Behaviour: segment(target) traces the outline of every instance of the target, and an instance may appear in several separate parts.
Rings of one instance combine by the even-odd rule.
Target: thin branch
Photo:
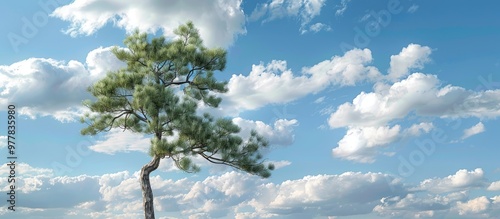
[[[125,112],[121,113],[120,115],[113,117],[113,118],[110,123],[109,125],[109,129],[106,131],[110,131],[113,126],[113,125],[115,121],[115,120],[119,118],[125,114],[127,113]]]

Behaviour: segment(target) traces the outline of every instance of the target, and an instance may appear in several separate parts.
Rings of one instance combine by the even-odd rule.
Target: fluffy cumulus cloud
[[[96,1],[77,0],[69,4],[58,8],[50,15],[71,23],[70,26],[64,31],[72,36],[83,35],[91,35],[101,28],[110,23],[127,31],[130,32],[136,29],[146,32],[153,33],[161,29],[166,37],[174,37],[173,30],[183,23],[187,20],[191,20],[199,30],[201,35],[207,46],[220,46],[225,47],[233,43],[238,35],[246,34],[245,23],[245,15],[241,7],[242,0],[227,0],[211,1],[183,0],[167,1],[169,2],[151,0],[138,2],[129,0],[116,2],[112,0]]]
[[[228,82],[229,91],[223,95],[224,100],[221,107],[227,112],[233,113],[248,110],[256,109],[271,103],[286,103],[300,98],[312,93],[317,93],[323,90],[328,86],[332,85],[337,86],[352,86],[367,81],[375,81],[380,75],[377,69],[369,65],[372,60],[371,51],[367,49],[361,50],[357,48],[346,53],[342,56],[335,56],[328,60],[323,61],[311,67],[305,67],[302,71],[302,75],[296,77],[288,67],[286,61],[278,61],[274,60],[266,65],[262,63],[258,65],[253,65],[251,71],[247,76],[243,75],[233,75]]]
[[[493,191],[500,191],[500,181],[495,181],[497,182],[493,182],[489,185],[488,190]]]
[[[61,121],[73,121],[75,117],[81,116],[85,109],[82,107],[81,102],[85,99],[91,98],[90,94],[86,91],[87,87],[105,75],[106,71],[117,69],[124,64],[115,58],[109,48],[99,48],[90,52],[87,57],[85,64],[72,60],[68,62],[42,58],[30,58],[26,60],[20,61],[7,66],[0,66],[0,105],[6,105],[10,103],[15,103],[20,107],[19,112],[32,118],[39,116],[52,116]]]
[[[52,169],[39,168],[33,167],[25,163],[18,163],[16,167],[17,174],[16,177],[16,184],[18,196],[22,197],[23,207],[33,209],[37,209],[70,208],[82,202],[90,201],[99,199],[99,186],[97,182],[98,178],[99,177],[83,175],[70,177],[68,176],[55,176]],[[7,180],[0,182],[0,185],[2,192],[9,191]],[[8,176],[9,168],[6,164],[1,166],[0,171],[3,175]],[[76,191],[86,191],[77,195],[69,196],[66,194],[72,194]],[[66,197],[64,198],[53,198],[55,197]]]
[[[464,118],[468,117],[487,118],[494,118],[500,116],[500,90],[493,90],[475,91],[452,85],[443,85],[436,75],[410,72],[422,69],[430,60],[432,50],[428,47],[415,44],[411,44],[401,50],[400,54],[391,56],[390,68],[387,75],[371,74],[359,74],[363,70],[353,69],[358,75],[350,73],[348,77],[337,77],[341,84],[352,84],[352,82],[365,80],[374,82],[372,92],[361,92],[352,101],[341,104],[335,109],[329,109],[330,115],[328,121],[329,128],[347,128],[346,134],[338,143],[338,147],[334,148],[334,156],[358,162],[374,162],[376,154],[381,154],[381,150],[391,143],[402,138],[427,133],[435,127],[430,123],[415,124],[404,131],[397,131],[389,128],[388,124],[394,127],[398,127],[397,122],[410,116],[433,118]],[[485,130],[484,126],[481,122],[465,130],[461,140],[480,133]],[[364,136],[377,134],[382,133],[379,138],[371,138],[368,142]],[[386,141],[377,142],[373,139],[382,139]],[[328,72],[323,69],[317,72]],[[369,72],[379,72],[374,69]],[[393,130],[389,134],[388,130]]]
[[[358,213],[369,213],[376,203],[385,194],[399,195],[405,193],[401,184],[395,179],[387,175],[376,173],[359,173],[349,172],[339,175],[325,175],[307,176],[301,179],[286,181],[278,184],[272,183],[266,183],[262,180],[235,172],[231,172],[218,177],[210,177],[202,182],[196,183],[184,198],[191,203],[199,203],[200,207],[184,212],[200,216],[212,218],[222,216],[240,218],[262,218],[301,217],[310,218],[317,216],[350,215]]]
[[[298,121],[294,119],[290,120],[284,119],[280,119],[274,122],[273,126],[264,123],[259,121],[246,120],[239,117],[233,119],[233,122],[241,128],[240,135],[243,139],[247,139],[250,135],[251,129],[256,131],[268,140],[271,145],[289,145],[293,143],[294,139],[293,128],[298,125]]]
[[[472,188],[481,188],[486,187],[486,180],[484,177],[484,171],[480,168],[470,171],[463,169],[457,171],[454,175],[450,175],[444,178],[439,178],[427,179],[421,182],[419,186],[415,190],[422,190],[429,191],[435,193],[440,193],[457,191],[468,190]]]
[[[431,60],[429,57],[432,51],[429,47],[416,44],[411,44],[406,47],[402,49],[398,55],[392,55],[391,58],[388,78],[391,80],[396,81],[402,77],[406,76],[412,69],[421,69],[425,66],[423,65]]]
[[[348,130],[346,135],[338,142],[338,146],[332,150],[333,156],[364,163],[370,163],[375,161],[375,156],[379,153],[379,148],[385,146],[390,143],[395,141],[399,137],[400,127],[401,126],[397,125],[392,127],[387,126],[379,127],[373,127],[351,128]]]
[[[352,102],[345,103],[340,105],[335,112],[330,115],[329,122],[330,127],[335,128],[349,126],[383,125],[391,121],[404,118],[411,112],[417,115],[422,116],[449,117],[453,118],[462,117],[477,117],[481,118],[496,117],[500,115],[500,90],[472,91],[460,87],[449,85],[441,87],[440,82],[437,76],[419,73],[413,73],[405,79],[388,86],[375,86],[374,92],[367,93],[362,92],[354,98]]]
[[[418,191],[412,189],[400,178],[381,173],[347,172],[335,175],[312,175],[297,179],[280,182],[273,182],[246,173],[232,171],[205,177],[183,178],[174,180],[163,177],[160,172],[153,173],[150,178],[155,197],[155,206],[157,217],[162,218],[256,218],[306,218],[360,215],[377,215],[389,218],[417,218],[426,217],[441,218],[465,216],[491,218],[500,208],[499,196],[489,198],[485,196],[477,197],[469,197],[469,191],[486,187],[482,184],[477,184],[478,180],[486,183],[481,168],[473,171],[460,170],[455,174],[447,177],[421,181]],[[54,177],[53,170],[33,167],[22,162],[18,167],[22,173],[18,178],[19,191],[23,197],[23,207],[19,211],[20,215],[32,216],[33,212],[42,217],[52,218],[64,215],[68,218],[137,218],[142,216],[142,194],[139,184],[139,172],[132,173],[125,171],[94,176],[87,175]],[[6,182],[1,181],[2,192],[8,191]],[[9,167],[5,165],[0,168],[0,173],[7,173]],[[55,199],[49,197],[66,197],[63,199]],[[5,215],[6,211],[0,211],[0,215]],[[448,186],[455,189],[442,189]],[[290,163],[283,161],[284,166]]]
[[[461,201],[467,200],[467,192],[457,192],[444,195],[428,195],[430,194],[422,195],[411,193],[404,196],[385,197],[381,199],[379,204],[372,210],[379,215],[388,218],[443,218],[450,215],[450,210],[452,206]]]
[[[391,156],[395,153],[388,151],[384,153],[382,151],[390,144],[407,137],[413,137],[418,136],[424,133],[429,133],[434,127],[432,123],[421,122],[423,123],[414,124],[410,127],[403,130],[400,125],[394,125],[393,127],[387,126],[371,127],[352,127],[348,128],[346,135],[339,141],[337,146],[332,150],[333,156],[344,159],[362,163],[373,163],[376,159],[377,155],[382,154]]]
[[[486,211],[490,206],[490,201],[487,197],[483,196],[470,200],[466,202],[458,202],[456,207],[460,215],[473,214],[480,213]]]
[[[296,180],[286,181],[274,187],[268,185],[267,187],[271,190],[272,198],[264,197],[270,202],[259,203],[264,205],[253,205],[275,214],[278,213],[284,215],[302,212],[310,215],[308,218],[315,216],[336,216],[351,215],[355,212],[362,213],[366,213],[371,212],[376,202],[386,195],[392,196],[405,194],[406,192],[399,181],[387,175],[379,173],[369,173],[348,172],[338,175],[325,175],[307,176],[301,179]]]
[[[475,125],[469,128],[464,130],[463,137],[462,135],[461,139],[465,139],[470,137],[474,135],[476,135],[485,131],[484,123],[480,122]]]
[[[406,138],[418,136],[424,133],[429,133],[434,127],[433,123],[423,122],[422,123],[414,124],[406,129],[402,129],[400,125],[395,125],[391,127],[387,126],[371,127],[350,127],[347,131],[346,135],[339,141],[337,146],[332,150],[333,156],[344,159],[362,163],[371,163],[375,162],[377,155],[382,154],[389,156],[391,156],[395,153],[389,151],[383,152],[381,151],[390,144],[399,140]]]
[[[266,3],[259,4],[251,14],[248,18],[252,21],[262,20],[263,23],[271,21],[276,19],[288,17],[298,18],[301,23],[300,32],[305,34],[308,30],[308,26],[312,20],[316,17],[320,15],[321,9],[325,4],[325,0],[292,0],[288,1],[278,0],[271,0]],[[312,27],[309,28],[313,29]]]

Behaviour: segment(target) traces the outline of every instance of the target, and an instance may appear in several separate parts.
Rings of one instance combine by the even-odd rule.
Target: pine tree
[[[264,165],[260,149],[269,145],[265,138],[252,131],[249,139],[244,140],[236,134],[241,130],[229,118],[216,118],[206,113],[200,115],[197,111],[198,102],[202,101],[205,105],[217,108],[222,99],[215,94],[227,92],[227,82],[218,82],[214,76],[214,72],[224,70],[226,62],[226,50],[219,48],[211,49],[204,47],[198,31],[190,21],[177,28],[174,33],[178,36],[173,40],[167,42],[163,36],[148,40],[147,34],[136,31],[123,40],[128,49],[113,48],[112,52],[120,60],[126,63],[126,67],[116,71],[108,72],[106,76],[87,89],[96,99],[83,102],[92,112],[82,117],[81,122],[89,125],[80,132],[85,135],[94,135],[117,128],[151,136],[150,155],[153,159],[141,169],[140,180],[143,196],[143,204],[146,219],[154,219],[153,195],[149,179],[150,173],[157,169],[162,159],[172,159],[178,168],[187,172],[197,172],[200,168],[189,159],[194,156],[200,156],[212,163],[228,165],[237,169],[266,178],[274,168],[273,164]],[[167,140],[168,136],[179,136],[173,140]]]

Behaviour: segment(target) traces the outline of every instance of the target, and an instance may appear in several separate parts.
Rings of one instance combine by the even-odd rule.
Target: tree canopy
[[[87,89],[96,99],[83,102],[92,111],[80,120],[89,125],[80,132],[85,135],[94,135],[117,128],[151,136],[150,155],[155,158],[172,159],[179,169],[189,172],[199,171],[199,167],[189,158],[195,156],[200,156],[213,163],[227,165],[263,177],[268,177],[274,168],[272,164],[265,164],[260,149],[268,146],[268,141],[253,130],[249,139],[243,139],[238,135],[240,128],[227,118],[215,118],[207,113],[202,114],[197,111],[199,101],[210,107],[217,108],[222,100],[217,94],[227,92],[227,82],[218,82],[214,76],[215,71],[224,71],[226,63],[226,50],[219,48],[208,48],[204,47],[198,31],[190,21],[175,30],[176,38],[167,42],[163,36],[149,40],[147,34],[137,31],[127,36],[124,42],[127,48],[114,47],[112,51],[118,59],[126,63],[126,67],[116,71],[108,72],[106,76]]]

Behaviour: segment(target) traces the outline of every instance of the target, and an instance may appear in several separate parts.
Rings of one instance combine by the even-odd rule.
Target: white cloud
[[[35,176],[42,175],[49,177],[51,177],[54,175],[54,171],[50,169],[42,168],[37,168],[33,167],[28,164],[23,162],[19,163],[16,162],[16,169],[20,170],[20,176],[25,177],[31,177]],[[8,176],[10,171],[9,166],[5,165],[1,165],[3,166],[0,166],[0,174],[6,176]],[[5,182],[4,181],[0,181],[0,183],[4,183],[7,181],[5,179]]]
[[[293,128],[298,125],[298,121],[294,119],[291,120],[283,119],[276,120],[273,126],[268,125],[260,121],[245,120],[239,117],[237,117],[232,120],[234,124],[238,125],[241,129],[239,135],[244,139],[249,139],[251,130],[255,130],[261,135],[267,139],[271,145],[289,145],[293,143],[294,139]]]
[[[458,202],[457,204],[457,208],[459,212],[460,215],[464,215],[472,213],[478,213],[486,211],[490,206],[490,200],[484,196],[482,196],[468,201],[464,203],[462,202]]]
[[[283,217],[302,214],[304,218],[314,218],[314,216],[334,216],[351,215],[356,211],[360,214],[371,212],[377,201],[385,195],[398,195],[406,193],[399,182],[399,181],[387,175],[379,173],[365,173],[348,172],[338,175],[326,175],[306,176],[301,179],[293,180],[289,180],[277,185],[269,184],[260,186],[261,195],[257,197],[249,203],[252,206],[260,213],[270,213],[277,214]]]
[[[435,178],[431,186],[426,179],[420,184],[428,186],[414,194],[408,191],[408,186],[400,179],[387,174],[375,173],[346,172],[338,175],[314,175],[276,183],[245,173],[232,171],[197,180],[196,178],[166,179],[159,175],[153,174],[150,178],[155,197],[155,210],[159,218],[177,214],[184,218],[307,218],[378,214],[383,217],[408,218],[431,217],[442,218],[446,216],[463,215],[490,217],[494,215],[498,204],[498,196],[489,199],[485,197],[469,198],[468,191],[474,188],[478,177],[482,179],[482,170],[478,168],[474,171],[459,170],[455,175],[442,178]],[[53,177],[53,170],[32,167],[26,164],[21,164],[19,169],[28,175],[19,178],[26,208],[23,214],[32,215],[33,213],[47,215],[56,213],[52,209],[65,209],[67,215],[84,218],[137,218],[142,216],[142,193],[139,183],[139,172],[130,173],[126,171],[93,176],[88,175]],[[50,202],[45,201],[56,194],[66,199],[55,199]],[[37,183],[26,184],[28,178],[37,180]],[[434,193],[450,192],[451,190],[460,191],[443,195]],[[288,161],[278,161],[284,165],[289,165]],[[0,170],[7,171],[6,164]],[[446,187],[453,189],[442,189]]]
[[[465,169],[458,170],[454,175],[450,175],[444,178],[439,178],[427,179],[421,182],[419,186],[415,189],[419,191],[423,190],[435,193],[440,193],[456,191],[467,190],[475,188],[480,188],[485,187],[486,180],[484,177],[484,173],[481,168],[477,168],[472,171],[468,171]]]
[[[470,137],[474,135],[476,135],[485,131],[485,130],[484,126],[482,122],[480,122],[470,128],[464,130],[463,136],[461,138],[462,140]]]
[[[367,49],[362,50],[358,49],[354,49],[344,54],[344,56],[335,56],[328,60],[323,61],[311,67],[304,67],[302,76],[294,76],[291,70],[287,68],[287,61],[278,61],[274,60],[270,63],[266,65],[262,63],[258,65],[253,65],[251,71],[248,76],[241,75],[233,75],[228,82],[229,91],[222,95],[223,100],[221,107],[227,114],[234,115],[241,111],[257,109],[267,104],[274,103],[286,103],[300,98],[312,93],[318,93],[330,85],[343,86],[353,86],[360,82],[376,80],[380,75],[377,69],[368,65],[372,60],[371,51]],[[301,86],[301,90],[296,88]]]
[[[202,181],[196,182],[191,188],[183,197],[180,203],[188,205],[191,207],[184,210],[182,214],[191,215],[205,215],[211,218],[224,216],[228,214],[231,208],[236,206],[246,200],[250,200],[255,194],[256,189],[264,180],[258,178],[258,177],[235,172],[229,172],[222,175],[209,177]]]
[[[380,148],[398,139],[401,126],[397,125],[392,127],[387,126],[381,127],[373,127],[351,128],[348,129],[346,135],[338,142],[338,146],[332,150],[334,156],[345,159],[365,163],[371,163],[375,161],[375,156],[377,155]]]
[[[420,73],[415,73],[410,75],[405,79],[388,86],[379,85],[375,87],[374,92],[367,93],[362,92],[353,99],[352,103],[345,103],[340,105],[335,112],[330,115],[329,122],[330,127],[334,128],[352,126],[382,126],[393,120],[405,118],[411,111],[420,116],[430,116],[454,118],[474,117],[485,118],[492,118],[500,115],[500,90],[490,90],[477,92],[464,89],[460,87],[448,85],[440,88],[440,82],[436,75],[428,75]]]
[[[432,51],[429,47],[416,44],[409,44],[408,46],[402,49],[398,55],[392,55],[391,58],[388,79],[394,81],[396,81],[404,76],[408,75],[409,71],[413,69],[421,69],[425,66],[423,65],[431,60],[429,57]]]
[[[422,134],[423,133],[429,133],[434,127],[433,123],[423,122],[421,123],[412,125],[411,127],[406,130],[406,134],[412,136],[418,136]]]
[[[63,122],[72,121],[77,117],[81,116],[85,111],[81,103],[84,99],[90,99],[91,95],[86,91],[87,87],[105,75],[107,70],[112,70],[121,66],[121,62],[114,57],[109,48],[100,48],[89,52],[86,65],[89,66],[90,72],[82,63],[72,60],[68,62],[42,58],[32,58],[14,63],[8,66],[0,66],[0,104],[5,105],[12,102],[16,103],[19,107],[18,113],[35,118],[38,116],[51,116]]]
[[[414,124],[409,128],[402,130],[400,125],[395,125],[392,127],[387,126],[373,127],[349,127],[346,134],[338,143],[337,147],[332,149],[333,156],[352,161],[364,163],[370,163],[374,162],[377,155],[382,154],[388,156],[392,156],[396,153],[390,151],[386,152],[381,152],[380,150],[387,148],[388,145],[401,139],[407,137],[412,137],[421,135],[423,133],[429,133],[434,127],[432,123],[423,122],[418,124]]]
[[[267,3],[261,4],[256,7],[249,17],[250,21],[255,21],[263,19],[263,23],[271,21],[277,19],[288,17],[296,17],[300,20],[301,24],[300,30],[302,34],[307,32],[307,27],[311,21],[311,20],[320,15],[321,8],[325,5],[325,0],[292,0],[288,1],[278,0],[271,0]]]
[[[98,178],[95,176],[79,175],[81,176],[54,176],[54,170],[43,168],[37,168],[25,163],[17,163],[16,170],[16,184],[17,190],[23,198],[23,206],[28,211],[35,209],[42,209],[47,210],[55,208],[70,208],[80,203],[99,199],[99,191]],[[0,174],[7,176],[10,170],[7,165],[0,166]],[[8,184],[7,180],[1,180],[0,185],[1,191],[8,191]],[[51,199],[50,203],[47,200],[55,196],[60,197],[64,197],[64,199]],[[85,191],[74,195],[68,196],[68,194],[75,194],[75,191]]]
[[[91,78],[100,78],[108,72],[117,70],[121,68],[126,67],[126,63],[123,62],[116,58],[116,57],[111,51],[112,47],[100,47],[89,52],[86,58],[86,66],[88,71],[90,72]],[[122,49],[127,50],[129,49],[123,48],[119,48]]]
[[[93,145],[89,147],[91,150],[102,153],[110,154],[114,154],[118,152],[124,152],[137,151],[147,153],[149,149],[151,144],[150,139],[141,134],[133,133],[127,130],[125,131],[119,128],[115,128],[105,133],[104,140],[98,141]]]
[[[376,200],[382,198],[381,194],[404,194],[404,190],[399,182],[388,175],[377,173],[359,173],[349,172],[338,175],[325,175],[307,176],[301,179],[293,180],[288,180],[280,184],[268,183],[253,176],[231,172],[220,176],[208,178],[202,182],[197,182],[185,197],[184,201],[197,204],[191,209],[183,213],[212,216],[229,216],[232,211],[239,218],[274,218],[278,217],[311,218],[315,216],[352,215],[355,207],[358,213],[362,211],[368,214],[375,205]],[[366,191],[380,191],[375,193]],[[254,210],[248,212],[249,208]]]
[[[47,182],[46,181],[54,176],[54,172],[50,169],[42,168],[35,168],[25,163],[16,163],[15,170],[16,170],[15,179],[19,190],[23,193],[27,193],[35,191],[41,190],[42,188],[43,181]],[[10,166],[6,165],[2,165],[0,168],[0,175],[6,176],[6,180],[0,181],[0,188],[2,188],[2,191],[7,191],[10,185],[7,180],[10,175]]]
[[[220,175],[208,177],[200,181],[194,181],[186,179],[173,180],[165,179],[159,176],[151,176],[151,183],[155,196],[155,208],[159,217],[163,214],[173,212],[183,213],[184,217],[197,218],[203,216],[211,218],[224,217],[236,217],[240,218],[245,215],[254,215],[254,219],[269,216],[304,215],[308,218],[315,215],[356,214],[361,213],[348,206],[354,206],[357,210],[362,209],[364,213],[369,213],[379,199],[386,195],[404,195],[405,192],[400,182],[388,175],[377,173],[359,173],[349,172],[339,175],[325,175],[309,176],[296,180],[291,180],[276,184],[252,175],[232,171]],[[48,182],[44,180],[45,190],[61,194],[54,187],[65,187],[77,192],[77,187],[86,189],[85,193],[78,193],[70,200],[64,199],[69,203],[53,205],[53,207],[63,207],[71,210],[71,214],[96,218],[128,218],[139,217],[142,211],[141,192],[138,179],[138,172],[132,174],[125,171],[94,177],[82,176],[57,178]],[[36,203],[49,197],[51,193],[47,193],[37,196],[31,196]],[[336,208],[325,208],[325,203]],[[32,190],[28,195],[38,193]],[[338,207],[343,204],[347,207]],[[367,191],[379,191],[375,193]],[[280,209],[291,209],[286,211]],[[252,208],[252,212],[247,211]]]
[[[487,190],[492,191],[500,191],[500,181],[495,181],[497,182],[493,182],[488,186]]]
[[[352,101],[341,104],[336,109],[328,108],[323,109],[320,113],[331,113],[327,124],[332,128],[348,127],[348,132],[333,150],[335,156],[358,162],[373,162],[375,157],[387,144],[404,137],[418,136],[429,131],[434,128],[433,123],[425,123],[415,124],[406,130],[396,132],[390,136],[386,136],[387,142],[383,144],[374,144],[369,145],[363,136],[361,130],[370,127],[374,128],[385,127],[390,124],[394,127],[394,122],[405,118],[409,115],[446,118],[463,118],[467,117],[494,118],[500,115],[500,90],[473,91],[450,85],[442,86],[442,82],[434,75],[419,73],[411,74],[401,81],[399,77],[407,75],[411,69],[421,69],[424,63],[429,62],[430,48],[414,44],[410,44],[397,55],[391,57],[391,65],[388,77],[392,80],[400,80],[391,84],[386,84],[384,78],[377,74],[367,74],[357,77],[374,82],[373,92],[361,92]],[[484,127],[481,123],[468,130],[464,138],[484,131]],[[343,85],[354,83],[343,78]],[[390,155],[394,153],[389,152],[382,154]],[[323,69],[317,72],[325,72]],[[351,77],[356,74],[350,74]]]
[[[207,46],[211,47],[216,46],[226,47],[234,42],[237,36],[246,33],[245,24],[245,15],[241,7],[242,0],[199,1],[195,0],[179,0],[166,2],[150,0],[138,2],[129,0],[117,2],[111,0],[95,1],[76,0],[70,4],[58,8],[50,15],[71,23],[69,28],[64,32],[74,37],[78,35],[91,35],[103,27],[108,23],[111,23],[130,32],[137,29],[151,33],[161,29],[166,37],[174,37],[173,30],[190,19],[199,30],[200,34]]]
[[[324,30],[325,31],[331,31],[332,29],[331,27],[325,24],[321,23],[316,23],[310,26],[308,31],[316,33]]]
[[[492,200],[494,204],[496,204],[500,203],[500,196],[495,196],[490,199]]]
[[[340,16],[344,14],[344,13],[347,9],[348,3],[352,0],[342,0],[340,5],[338,5],[339,9],[336,10],[335,14],[336,16]]]
[[[345,53],[343,57],[335,56],[330,59],[332,60],[325,60],[311,67],[307,67],[303,68],[303,72],[307,75],[311,75],[311,79],[317,83],[320,84],[319,80],[325,80],[333,85],[344,86],[353,86],[357,83],[368,81],[371,82],[378,80],[380,76],[380,72],[374,66],[366,66],[371,63],[373,59],[369,49],[354,49]]]
[[[372,210],[381,216],[395,218],[423,218],[427,217],[444,218],[443,211],[449,209],[452,204],[458,201],[462,201],[467,199],[467,194],[462,192],[455,193],[452,193],[444,196],[440,195],[426,195],[408,194],[402,197],[399,196],[382,198],[379,205],[378,205]]]

